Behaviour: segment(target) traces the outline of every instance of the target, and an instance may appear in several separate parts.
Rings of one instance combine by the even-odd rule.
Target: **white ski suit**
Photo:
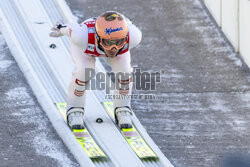
[[[71,52],[71,56],[75,65],[74,71],[72,73],[72,79],[70,83],[68,92],[67,101],[67,109],[74,107],[85,107],[85,90],[89,80],[85,74],[86,68],[95,68],[95,61],[96,57],[105,57],[106,61],[112,68],[112,72],[117,73],[119,72],[128,73],[132,72],[130,54],[130,50],[139,44],[142,36],[141,32],[130,20],[126,19],[128,24],[129,36],[129,42],[117,56],[112,58],[106,56],[104,52],[99,49],[95,43],[95,31],[94,27],[95,23],[95,18],[91,18],[87,20],[80,24],[69,24],[65,27],[60,29],[61,33],[70,37]],[[130,95],[132,90],[132,85],[131,78],[121,78],[119,81],[117,77],[115,80],[120,84],[128,84],[128,89],[122,90],[115,89],[113,94],[118,95],[120,94],[125,95]],[[124,98],[126,99],[114,99],[114,108],[126,106],[130,107],[130,99]]]

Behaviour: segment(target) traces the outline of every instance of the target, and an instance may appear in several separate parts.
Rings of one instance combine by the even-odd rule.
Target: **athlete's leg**
[[[85,72],[87,68],[91,68],[94,69],[95,67],[95,58],[92,57],[85,54],[83,50],[77,45],[71,42],[71,56],[75,65],[75,67],[72,73],[72,78],[69,86],[67,100],[67,110],[73,107],[79,107],[83,108],[85,105],[85,90],[87,85],[89,81],[89,76],[87,76],[86,77]]]
[[[112,67],[112,71],[116,74],[116,76],[120,76],[115,78],[116,89],[114,90],[114,94],[117,95],[131,95],[133,83],[132,82],[132,77],[131,72],[132,74],[133,70],[131,66],[130,52],[128,50],[128,52],[113,58],[108,58],[107,61],[110,65]],[[126,98],[122,99],[117,98],[115,99],[114,100],[114,109],[117,107],[122,107],[126,106],[130,108],[130,98]],[[121,73],[126,75],[117,75],[120,71]]]
[[[128,95],[131,95],[132,89],[132,77],[131,72],[132,74],[132,69],[130,63],[130,52],[126,52],[125,54],[119,55],[117,57],[108,59],[108,61],[112,68],[112,71],[116,74],[115,81],[115,86],[114,95],[118,95],[120,97],[117,97],[113,100],[114,104],[114,110],[115,118],[116,122],[121,129],[126,128],[132,128],[132,123],[131,119],[132,113],[130,103],[130,98],[128,98]],[[118,75],[119,71],[121,75]]]

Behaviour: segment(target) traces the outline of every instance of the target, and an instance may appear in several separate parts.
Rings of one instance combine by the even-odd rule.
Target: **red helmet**
[[[114,47],[118,50],[124,47],[124,46],[127,42],[128,32],[128,28],[127,23],[124,16],[121,14],[117,12],[113,11],[109,11],[104,13],[98,17],[95,24],[96,36],[96,43],[104,49],[110,50]]]

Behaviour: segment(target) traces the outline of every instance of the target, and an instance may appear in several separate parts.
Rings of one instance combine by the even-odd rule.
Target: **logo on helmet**
[[[123,30],[123,28],[121,26],[120,28],[113,29],[111,28],[107,29],[106,27],[105,32],[105,33],[109,35],[114,32]]]

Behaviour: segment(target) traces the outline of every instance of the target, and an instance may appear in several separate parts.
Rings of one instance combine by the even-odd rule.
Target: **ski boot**
[[[133,115],[132,112],[129,107],[125,106],[126,107],[119,107],[115,108],[114,114],[115,116],[115,121],[118,126],[122,129],[127,129],[132,128],[132,124],[131,117]]]
[[[67,122],[68,126],[72,129],[82,129],[86,128],[84,126],[83,115],[84,117],[84,108],[77,107],[74,107],[70,108],[67,112]]]

